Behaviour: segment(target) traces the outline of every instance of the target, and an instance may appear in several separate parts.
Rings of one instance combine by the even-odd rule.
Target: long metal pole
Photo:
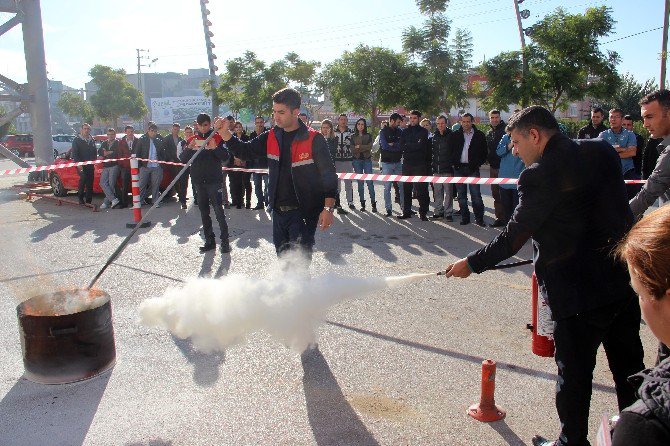
[[[665,7],[664,20],[662,41],[661,62],[660,88],[664,89],[666,85],[666,72],[667,56],[668,34],[669,21],[670,9],[670,0],[665,0]]]
[[[524,30],[523,29],[519,7],[518,0],[513,0],[517,20],[518,28],[520,38],[522,53],[522,75],[521,79],[522,85],[525,84],[526,79],[528,71],[528,63],[525,49],[526,47]],[[522,102],[526,102],[523,99],[522,97]],[[524,106],[527,104],[522,104],[520,105]]]
[[[27,74],[28,93],[31,97],[29,104],[33,134],[34,149],[37,165],[47,165],[52,163],[54,159],[51,131],[51,121],[49,105],[47,72],[46,68],[40,0],[22,0],[18,5],[22,10],[24,15],[23,22],[23,35]]]
[[[203,144],[190,159],[182,168],[171,182],[165,189],[158,199],[154,201],[152,207],[147,211],[139,222],[137,222],[132,230],[108,259],[99,272],[94,277],[87,288],[93,288],[101,276],[105,271],[116,259],[123,251],[134,234],[141,228],[143,223],[148,220],[148,218],[157,206],[163,199],[167,195],[168,195],[173,187],[198,156],[204,149],[216,132],[213,129],[212,132]]]

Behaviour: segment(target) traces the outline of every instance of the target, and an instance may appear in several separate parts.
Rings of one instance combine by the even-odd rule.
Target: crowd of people
[[[588,420],[593,371],[599,346],[603,344],[615,383],[621,426],[614,431],[614,444],[667,444],[670,440],[670,357],[667,347],[670,318],[668,272],[670,206],[665,206],[632,226],[658,198],[667,197],[670,186],[670,90],[659,90],[640,100],[643,122],[651,137],[642,152],[643,139],[631,131],[632,121],[617,108],[609,111],[610,129],[603,125],[604,111],[594,108],[589,124],[579,131],[578,141],[567,137],[551,112],[537,105],[515,112],[506,125],[497,109],[489,112],[490,126],[486,134],[474,125],[472,115],[465,113],[451,129],[445,116],[438,117],[434,134],[431,122],[413,109],[408,119],[394,112],[374,142],[362,117],[351,131],[345,115],[339,116],[337,124],[325,119],[319,132],[306,124],[300,110],[300,93],[287,87],[273,95],[273,127],[265,130],[263,117],[256,117],[254,134],[247,137],[241,124],[231,117],[212,119],[203,113],[197,117],[195,130],[187,126],[181,139],[179,124],[173,126],[171,136],[160,138],[153,123],[139,140],[128,127],[124,138],[116,142],[113,128],[97,154],[86,124],[73,144],[74,161],[97,155],[110,159],[133,153],[144,160],[140,168],[141,199],[156,198],[162,174],[161,160],[193,161],[189,173],[203,223],[205,242],[201,253],[216,248],[209,207],[213,207],[221,234],[221,252],[230,252],[225,207],[250,208],[251,190],[249,172],[229,171],[230,203],[222,166],[253,167],[267,166],[267,173],[254,178],[258,209],[269,208],[272,216],[272,234],[277,256],[296,248],[311,258],[317,228],[326,229],[333,223],[333,212],[347,212],[340,200],[339,172],[372,173],[372,152],[379,146],[381,173],[387,174],[479,177],[482,164],[489,162],[491,177],[518,178],[518,184],[494,188],[495,218],[491,225],[505,228],[486,246],[447,266],[446,277],[464,277],[485,271],[517,253],[532,238],[535,270],[542,298],[548,302],[554,323],[555,356],[559,377],[555,398],[562,431],[554,442],[538,435],[532,441],[534,446],[588,445]],[[479,185],[433,185],[434,218],[453,221],[456,196],[462,225],[471,222],[468,191],[476,224],[484,226],[484,208]],[[397,190],[401,219],[411,218],[413,197],[418,198],[420,219],[428,220],[429,184],[402,182]],[[641,313],[661,342],[657,368],[644,371],[642,343],[639,334]],[[124,167],[110,163],[100,177],[109,207],[123,203],[112,187]],[[372,212],[378,211],[374,183],[358,181],[360,211],[367,211],[366,185]],[[82,166],[79,199],[90,202],[92,168]],[[393,216],[392,182],[384,182],[384,204],[387,216]],[[343,181],[349,210],[355,209],[352,181]],[[186,175],[175,190],[185,208]],[[622,180],[648,177],[644,185],[627,186]],[[628,378],[639,388],[639,401]],[[612,255],[616,250],[629,267]]]

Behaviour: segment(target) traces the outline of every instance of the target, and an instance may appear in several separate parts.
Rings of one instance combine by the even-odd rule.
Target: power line
[[[625,36],[605,42],[601,43],[602,45],[607,44],[621,40],[636,36],[650,32],[660,30],[664,28],[662,27],[658,27],[656,28],[655,28],[643,31],[633,34]]]

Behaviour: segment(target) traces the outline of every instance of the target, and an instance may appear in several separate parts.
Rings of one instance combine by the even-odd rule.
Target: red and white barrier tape
[[[393,182],[397,181],[401,182],[424,183],[447,184],[471,184],[486,185],[517,184],[518,179],[512,178],[497,178],[463,177],[427,176],[416,176],[373,174],[339,173],[337,175],[340,180],[376,181],[383,182]],[[110,162],[123,161],[131,158],[122,158],[118,159],[113,159],[66,163],[44,166],[36,166],[28,168],[24,168],[12,169],[0,171],[0,176],[59,169]],[[268,169],[254,169],[223,167],[223,170],[267,174]],[[138,158],[137,160],[177,166],[184,166],[184,163],[153,160]],[[625,184],[644,184],[646,180],[625,180]]]

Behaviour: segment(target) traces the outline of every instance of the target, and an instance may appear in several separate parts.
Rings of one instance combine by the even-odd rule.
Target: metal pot
[[[116,358],[110,297],[105,292],[97,290],[68,290],[36,296],[18,305],[17,309],[25,372],[25,377],[34,382],[46,384],[61,384],[75,382],[93,377],[113,367]]]

